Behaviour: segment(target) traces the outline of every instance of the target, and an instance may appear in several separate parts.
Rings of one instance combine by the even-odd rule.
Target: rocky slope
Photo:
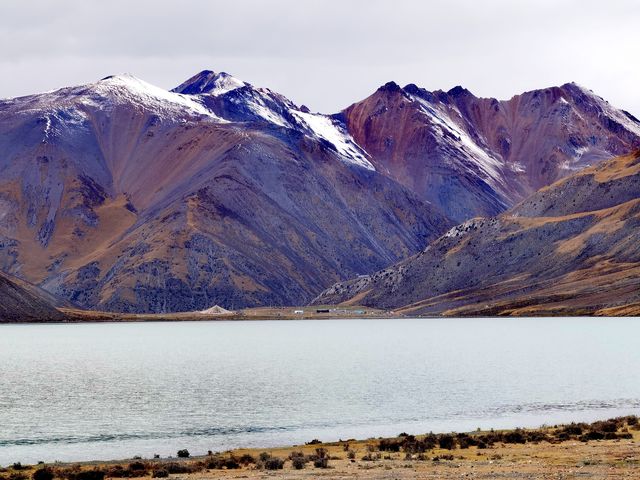
[[[540,188],[601,160],[627,153],[640,146],[640,122],[628,113],[614,108],[592,92],[573,83],[524,93],[505,101],[489,98],[479,98],[460,86],[447,92],[441,91],[430,92],[411,84],[403,88],[392,82],[382,87],[368,98],[349,107],[341,115],[355,141],[369,153],[375,166],[443,210],[452,218],[460,222],[475,216],[488,216],[500,213]]]
[[[63,302],[44,291],[19,279],[0,272],[0,322],[29,322],[62,321],[66,320],[66,316],[55,307],[59,306],[66,306]]]
[[[375,170],[367,153],[357,146],[339,122],[327,116],[314,114],[267,89],[259,89],[227,75],[204,71],[170,93],[130,76],[108,77],[96,83],[0,102],[0,268],[37,284],[86,308],[130,312],[162,312],[202,310],[216,303],[232,309],[257,305],[302,304],[337,280],[377,270],[415,252],[452,225],[444,215],[402,185]]]
[[[640,299],[640,248],[637,239],[640,234],[640,151],[591,167],[542,189],[504,214],[491,218],[470,220],[452,229],[417,255],[373,275],[335,285],[316,299],[317,303],[350,302],[383,308],[396,309],[409,314],[443,314],[447,315],[588,313],[621,314],[636,312]]]

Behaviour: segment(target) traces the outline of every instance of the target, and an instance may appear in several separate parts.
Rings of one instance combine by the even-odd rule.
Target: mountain
[[[455,227],[417,255],[372,275],[335,285],[316,299],[317,303],[356,303],[379,308],[396,309],[408,314],[444,315],[543,314],[635,314],[640,307],[640,245],[637,240],[640,235],[640,150],[632,154],[616,158],[581,171],[540,190],[507,212],[492,218],[475,218]]]
[[[205,310],[215,304],[231,309],[256,306],[305,304],[333,283],[377,271],[415,254],[456,224],[477,215],[491,216],[504,211],[527,195],[577,169],[640,146],[640,126],[636,119],[575,84],[526,93],[507,101],[477,98],[463,88],[435,92],[388,83],[368,98],[335,115],[316,114],[267,88],[259,88],[223,72],[202,71],[169,92],[129,75],[110,76],[94,83],[0,101],[0,269],[41,287],[83,308],[109,311],[155,313]]]
[[[524,93],[504,101],[491,98],[479,98],[460,86],[447,91],[428,91],[411,84],[403,88],[391,81],[366,99],[347,108],[340,115],[352,137],[369,154],[376,169],[387,174],[439,208],[458,223],[476,216],[490,216],[500,213],[539,189],[596,162],[630,152],[640,147],[640,122],[629,113],[614,108],[592,92],[573,83]]]
[[[298,107],[280,94],[250,85],[226,74],[203,71],[170,92],[128,75],[108,77],[94,83],[0,102],[0,268],[86,308],[122,312],[163,312],[203,310],[217,304],[233,309],[250,306],[306,303],[333,282],[378,270],[416,252],[453,225],[442,212],[393,179],[375,170],[369,155],[355,143],[339,120]]]
[[[0,272],[0,322],[32,322],[55,321],[63,321],[67,318],[64,314],[57,310],[56,306],[65,306],[59,300],[42,290],[19,279]]]

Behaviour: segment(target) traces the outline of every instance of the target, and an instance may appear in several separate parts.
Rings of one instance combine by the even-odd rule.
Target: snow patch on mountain
[[[44,137],[43,142],[45,142],[49,139],[51,131],[51,119],[49,115],[45,115],[45,120]]]
[[[329,117],[321,114],[306,113],[299,111],[292,111],[293,115],[306,125],[310,132],[317,137],[321,138],[332,144],[340,155],[347,161],[369,170],[375,171],[375,167],[367,158],[366,154],[357,144],[341,125]]]
[[[251,100],[247,102],[247,106],[253,113],[267,121],[282,127],[286,127],[291,128],[292,126],[283,116],[268,106],[268,103],[275,103],[273,98],[270,98],[270,92],[262,89],[256,90],[256,95],[252,96]]]
[[[225,72],[216,73],[210,70],[203,70],[187,80],[177,87],[171,90],[171,92],[190,95],[197,95],[206,94],[214,96],[222,95],[228,92],[245,86],[249,86],[249,84],[236,78]]]
[[[229,75],[228,75],[218,77],[214,83],[214,88],[209,92],[217,95],[225,93],[236,89],[245,86],[245,82],[243,82]]]
[[[106,96],[113,94],[140,106],[154,108],[166,113],[175,112],[180,109],[185,113],[207,116],[218,121],[223,121],[198,101],[196,97],[167,91],[128,74],[107,77],[92,85],[95,91]]]
[[[455,147],[465,152],[473,163],[478,166],[488,183],[493,187],[497,189],[501,189],[502,177],[500,171],[503,166],[503,162],[491,155],[483,149],[462,129],[457,127],[454,121],[450,119],[446,113],[438,110],[426,100],[414,95],[413,97],[420,105],[422,111],[428,118],[431,123],[440,129],[442,142],[453,143]]]

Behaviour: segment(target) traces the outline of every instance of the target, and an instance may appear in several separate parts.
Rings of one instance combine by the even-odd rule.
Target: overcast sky
[[[333,113],[366,96],[389,79],[402,84],[415,83],[430,90],[445,89],[461,84],[477,95],[505,99],[523,91],[576,81],[618,106],[640,116],[640,0],[541,0],[529,1],[507,0],[432,1],[408,0],[178,0],[0,0],[0,97],[10,97],[93,81],[114,73],[130,73],[161,87],[171,88],[203,69],[225,71],[255,85],[269,87],[314,110]]]

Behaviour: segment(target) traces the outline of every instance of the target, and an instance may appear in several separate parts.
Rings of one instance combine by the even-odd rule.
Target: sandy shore
[[[318,443],[282,448],[233,450],[195,458],[137,459],[115,462],[43,465],[0,469],[0,480],[27,480],[38,476],[36,472],[44,468],[55,478],[66,480],[100,480],[104,478],[167,478],[175,480],[226,479],[307,478],[346,479],[570,479],[640,478],[640,425],[636,416],[591,423],[522,430],[417,436],[401,436],[391,439],[350,440],[326,444]],[[296,457],[301,468],[295,469]]]

